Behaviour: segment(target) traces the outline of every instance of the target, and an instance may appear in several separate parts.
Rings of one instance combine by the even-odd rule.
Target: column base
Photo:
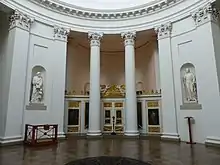
[[[88,130],[87,135],[88,136],[101,136],[102,134],[101,130],[97,130],[93,131]]]
[[[57,138],[60,139],[66,139],[66,134],[63,132],[58,132],[58,134]]]
[[[139,131],[125,131],[124,134],[126,136],[132,137],[136,137],[140,135]]]
[[[179,142],[180,142],[180,138],[178,134],[174,133],[164,133],[161,135],[161,139],[164,140],[172,141]]]

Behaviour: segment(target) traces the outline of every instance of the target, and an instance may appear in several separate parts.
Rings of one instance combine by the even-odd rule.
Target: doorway
[[[122,134],[124,131],[124,113],[123,115],[124,103],[122,102],[105,102],[103,103],[104,117],[104,125],[103,132],[106,133],[110,133],[115,132],[117,134]]]

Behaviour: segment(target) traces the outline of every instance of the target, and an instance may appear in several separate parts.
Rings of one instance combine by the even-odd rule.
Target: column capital
[[[136,37],[136,31],[132,31],[134,32],[122,32],[121,34],[121,38],[124,39],[124,43],[125,47],[127,45],[134,45]]]
[[[203,24],[209,21],[217,22],[219,18],[219,10],[216,8],[210,3],[208,4],[207,5],[203,7],[198,9],[198,10],[191,14],[192,17],[195,22],[196,25],[198,26]]]
[[[15,10],[13,14],[10,16],[9,25],[10,25],[9,30],[14,29],[12,28],[18,27],[23,29],[29,31],[33,22],[34,22],[34,18],[32,18],[25,14],[17,10]]]
[[[167,23],[159,25],[161,26],[155,27],[155,32],[157,33],[158,37],[158,39],[161,39],[166,38],[171,36],[172,28],[172,23],[170,22]]]
[[[62,27],[56,26],[54,26],[54,39],[55,39],[63,41],[67,41],[67,38],[69,34],[70,30]]]
[[[103,36],[103,33],[101,32],[88,32],[88,38],[90,41],[90,46],[100,46],[100,42]]]

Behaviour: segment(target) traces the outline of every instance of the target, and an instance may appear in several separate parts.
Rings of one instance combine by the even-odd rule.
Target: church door
[[[124,127],[124,117],[123,112],[124,106],[123,102],[106,102],[103,104],[104,112],[104,127],[103,129],[104,133],[112,133],[113,131],[119,134],[123,133]]]

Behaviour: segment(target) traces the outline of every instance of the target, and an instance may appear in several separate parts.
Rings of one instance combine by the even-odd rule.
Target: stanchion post
[[[189,134],[189,140],[191,141],[185,143],[189,144],[195,144],[197,143],[193,142],[192,135],[191,122],[193,118],[194,117],[185,117],[185,119],[187,119],[188,126]]]

